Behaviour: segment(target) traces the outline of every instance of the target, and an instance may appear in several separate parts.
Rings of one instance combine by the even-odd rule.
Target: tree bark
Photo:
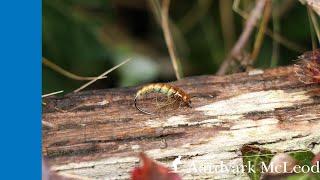
[[[184,90],[191,95],[203,96],[192,99],[193,108],[181,108],[170,111],[164,114],[150,115],[143,114],[134,107],[133,99],[139,87],[87,91],[69,94],[61,98],[52,96],[44,99],[43,120],[53,126],[43,128],[42,134],[43,138],[43,154],[47,159],[53,170],[61,174],[92,179],[126,179],[130,177],[130,172],[134,167],[139,165],[138,152],[143,151],[152,158],[170,167],[173,160],[180,154],[182,164],[178,166],[179,173],[184,179],[203,178],[232,178],[240,175],[246,178],[246,174],[236,174],[232,172],[200,172],[199,166],[207,164],[218,165],[222,162],[227,165],[237,166],[242,164],[240,149],[244,144],[259,145],[278,152],[310,149],[315,152],[320,152],[320,101],[319,84],[307,85],[298,81],[294,75],[293,67],[282,67],[263,71],[259,70],[225,76],[200,76],[187,78],[171,83]]]

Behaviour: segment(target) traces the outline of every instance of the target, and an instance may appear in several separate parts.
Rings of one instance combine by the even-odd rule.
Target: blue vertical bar
[[[1,140],[0,153],[1,159],[0,172],[0,179],[41,179],[41,35],[41,0],[20,0],[18,1],[1,1],[0,12],[1,25],[0,32],[0,49],[1,69],[0,73],[1,83],[0,89],[1,93],[0,113],[0,136]]]

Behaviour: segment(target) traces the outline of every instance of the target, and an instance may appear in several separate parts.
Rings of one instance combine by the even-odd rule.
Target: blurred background
[[[85,89],[95,89],[132,86],[150,82],[168,82],[176,79],[161,27],[159,9],[161,1],[153,0],[43,0],[43,40],[42,51],[47,63],[43,64],[42,73],[43,94],[61,90],[66,93],[75,90],[87,82],[73,79],[58,72],[56,67],[52,68],[52,63],[69,72],[82,76],[97,76],[128,58],[133,58],[130,62],[122,66],[108,75],[108,78],[98,81]],[[184,77],[198,75],[215,74],[239,37],[244,27],[245,20],[242,16],[249,14],[257,1],[251,0],[205,0],[185,1],[171,0],[169,11],[170,25],[172,34]],[[310,24],[306,6],[295,0],[273,0],[271,16],[267,24],[267,29],[277,34],[277,38],[265,34],[258,56],[252,65],[256,68],[266,68],[286,65],[294,63],[294,59],[304,51],[312,49]],[[251,53],[259,28],[255,28],[245,49]],[[234,2],[238,3],[236,8]]]

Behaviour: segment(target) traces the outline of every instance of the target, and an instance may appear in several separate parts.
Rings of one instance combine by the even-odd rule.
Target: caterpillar
[[[155,84],[151,84],[144,86],[139,90],[138,90],[134,99],[134,103],[135,107],[136,108],[140,111],[146,114],[153,115],[153,113],[145,111],[146,110],[140,109],[137,105],[137,98],[150,93],[160,93],[167,96],[169,98],[173,98],[175,102],[182,102],[182,104],[188,107],[192,107],[191,104],[191,97],[185,92],[181,89],[175,86],[169,84],[159,83],[153,83]]]
[[[316,49],[316,50],[306,52],[300,56],[298,56],[299,63],[298,61],[298,63],[294,65],[294,69],[297,77],[298,77],[300,81],[306,84],[319,83],[320,83],[320,49]]]

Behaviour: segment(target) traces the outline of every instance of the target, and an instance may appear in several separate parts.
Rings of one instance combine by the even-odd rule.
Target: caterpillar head
[[[186,106],[188,106],[188,107],[192,108],[191,99],[189,95],[185,95],[183,98],[184,103],[185,101]]]

